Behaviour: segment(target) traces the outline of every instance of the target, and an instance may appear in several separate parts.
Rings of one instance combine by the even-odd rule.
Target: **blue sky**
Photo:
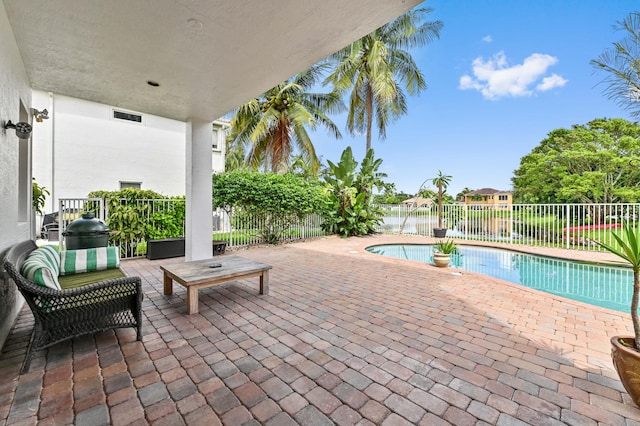
[[[510,190],[513,171],[519,167],[521,157],[527,154],[555,128],[569,128],[574,124],[585,124],[595,118],[623,118],[634,122],[629,113],[607,98],[590,62],[624,35],[612,27],[633,11],[640,11],[638,0],[493,0],[428,0],[423,5],[434,9],[428,20],[441,20],[444,24],[440,39],[427,46],[413,50],[412,55],[427,80],[427,90],[409,99],[408,114],[387,128],[387,139],[380,141],[375,133],[372,143],[377,158],[383,158],[382,169],[399,190],[413,194],[424,180],[436,176],[439,170],[453,177],[448,192],[454,196],[465,187],[475,189],[490,187],[501,190]],[[333,118],[343,134],[340,140],[332,139],[321,129],[311,135],[321,160],[337,162],[344,147],[350,145],[358,162],[365,154],[365,136],[350,137],[345,130],[345,116]]]

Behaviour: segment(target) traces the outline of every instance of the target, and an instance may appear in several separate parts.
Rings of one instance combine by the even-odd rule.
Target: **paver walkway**
[[[134,330],[109,331],[71,341],[36,353],[29,374],[18,374],[33,323],[29,310],[24,308],[0,358],[0,424],[152,425],[328,424],[517,425],[521,424],[622,425],[640,424],[640,410],[631,403],[611,365],[609,340],[612,335],[632,333],[629,315],[574,302],[472,273],[459,275],[421,263],[387,258],[362,251],[370,244],[401,241],[420,242],[428,240],[413,237],[379,236],[344,240],[332,237],[308,242],[232,252],[272,265],[269,295],[259,295],[253,280],[200,291],[200,314],[186,316],[185,291],[177,288],[172,296],[164,296],[160,264],[182,260],[124,260],[123,269],[144,279],[144,341],[136,342]]]

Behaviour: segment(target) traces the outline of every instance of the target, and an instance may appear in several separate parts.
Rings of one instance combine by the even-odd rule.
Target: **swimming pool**
[[[469,246],[458,246],[458,254],[451,256],[450,266],[490,276],[556,295],[623,312],[629,312],[633,287],[633,274],[630,268],[606,266],[534,255],[492,248]],[[384,245],[370,246],[366,250],[372,253],[398,258],[432,263],[434,246],[422,244],[386,244]]]

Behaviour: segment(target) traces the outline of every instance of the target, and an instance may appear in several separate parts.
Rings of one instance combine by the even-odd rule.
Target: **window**
[[[508,195],[499,195],[499,200],[504,201],[508,200]]]
[[[219,142],[219,134],[218,129],[214,128],[212,132],[212,150],[215,151],[220,151]]]
[[[141,189],[141,182],[121,181],[120,182],[120,188],[121,190],[125,188]]]

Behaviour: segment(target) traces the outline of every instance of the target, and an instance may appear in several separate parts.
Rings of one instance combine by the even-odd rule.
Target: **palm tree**
[[[443,229],[443,212],[442,208],[443,202],[443,194],[446,189],[451,181],[452,177],[448,175],[444,175],[440,170],[437,175],[432,181],[433,185],[438,188],[438,228]]]
[[[314,130],[320,123],[335,137],[340,139],[341,135],[336,125],[328,118],[327,113],[340,113],[344,108],[338,95],[334,93],[327,94],[309,93],[310,89],[318,82],[325,65],[317,65],[278,85],[238,108],[231,122],[231,130],[228,140],[228,145],[236,157],[244,158],[244,165],[257,169],[261,167],[272,172],[287,172],[293,155],[297,153],[309,166],[310,171],[316,176],[320,165],[314,146],[307,132],[307,128]]]
[[[630,111],[632,116],[640,118],[640,12],[633,12],[624,20],[618,22],[615,28],[627,32],[626,37],[619,42],[613,43],[613,47],[605,50],[598,58],[590,62],[597,70],[605,72],[605,76],[601,82],[609,85],[605,90],[609,99],[615,100],[620,106]]]
[[[374,111],[380,139],[386,138],[386,126],[407,112],[406,97],[402,85],[412,95],[426,89],[426,82],[422,74],[406,49],[426,44],[439,36],[442,25],[440,21],[422,22],[422,17],[432,12],[432,8],[420,8],[408,12],[329,57],[329,63],[335,64],[335,68],[325,80],[325,84],[332,84],[336,91],[341,94],[351,91],[348,108],[347,127],[351,134],[363,134],[366,130],[366,152],[371,148],[371,131],[374,119]]]
[[[225,171],[229,171],[234,170],[241,169],[245,168],[245,147],[237,140],[231,137],[231,134],[227,136],[225,155]]]
[[[288,173],[301,177],[308,180],[318,178],[320,171],[316,170],[312,170],[311,166],[304,160],[303,155],[297,154],[292,156],[287,172]]]

